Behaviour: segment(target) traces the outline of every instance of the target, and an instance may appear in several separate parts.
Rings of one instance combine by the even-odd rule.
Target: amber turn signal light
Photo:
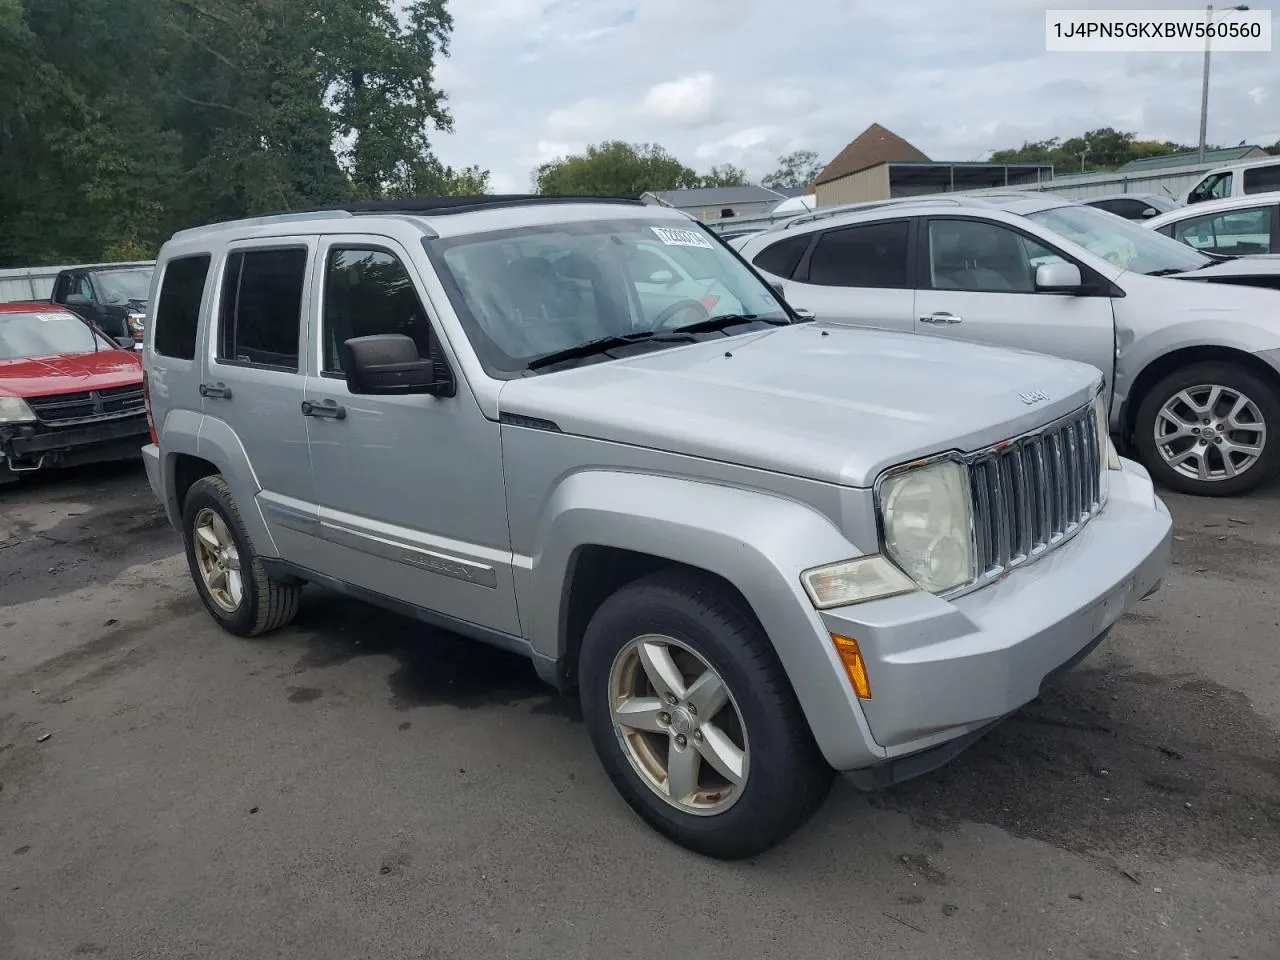
[[[842,663],[853,690],[859,699],[871,700],[871,691],[864,658],[855,639],[833,633],[830,636]]]

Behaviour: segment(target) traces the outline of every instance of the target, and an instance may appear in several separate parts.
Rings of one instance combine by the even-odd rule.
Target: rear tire
[[[581,650],[579,680],[584,715],[593,745],[611,781],[636,813],[660,833],[689,850],[720,859],[739,859],[760,854],[783,840],[809,818],[827,794],[834,773],[819,752],[788,679],[759,623],[711,577],[664,570],[622,588],[603,603],[586,629]],[[671,685],[651,678],[664,674],[663,663],[676,668]]]
[[[227,482],[215,474],[199,480],[188,491],[183,507],[183,532],[189,568],[199,596],[212,617],[228,632],[244,637],[253,637],[280,628],[294,619],[300,607],[302,585],[277,582],[268,575],[261,559],[255,552]]]
[[[1141,400],[1135,420],[1135,443],[1139,456],[1155,480],[1170,489],[1197,496],[1224,497],[1244,494],[1273,475],[1280,462],[1280,394],[1270,383],[1235,362],[1211,361],[1193,364],[1169,374],[1153,386]]]

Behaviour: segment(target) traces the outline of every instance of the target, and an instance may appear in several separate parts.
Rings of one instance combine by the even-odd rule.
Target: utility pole
[[[1210,38],[1206,36],[1204,54],[1198,156],[1199,163],[1203,164],[1205,160],[1210,68]],[[1206,23],[1211,24],[1213,20],[1213,7],[1210,3],[1206,8]],[[1241,11],[1246,11],[1250,8],[1246,5],[1237,5],[1222,12]]]

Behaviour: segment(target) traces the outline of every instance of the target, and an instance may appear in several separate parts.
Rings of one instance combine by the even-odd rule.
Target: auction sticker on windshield
[[[707,249],[714,249],[713,245],[708,238],[704,236],[697,231],[673,228],[651,227],[652,231],[665,245],[691,247]]]

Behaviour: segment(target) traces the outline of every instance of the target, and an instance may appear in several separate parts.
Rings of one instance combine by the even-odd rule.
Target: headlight
[[[880,503],[885,553],[922,588],[933,593],[942,593],[973,581],[977,575],[972,526],[971,490],[968,469],[960,463],[944,461],[907,471],[885,480],[881,486]]]
[[[0,397],[0,424],[19,424],[33,422],[37,419],[28,404],[20,398],[12,397]]]
[[[825,609],[894,596],[917,590],[916,584],[883,557],[874,555],[807,570],[801,574],[801,580],[812,602],[817,609]]]
[[[1100,392],[1095,399],[1093,408],[1099,445],[1099,461],[1103,465],[1102,490],[1106,489],[1105,470],[1121,470],[1122,466],[1119,456],[1110,438],[1108,409],[1104,393]]]

